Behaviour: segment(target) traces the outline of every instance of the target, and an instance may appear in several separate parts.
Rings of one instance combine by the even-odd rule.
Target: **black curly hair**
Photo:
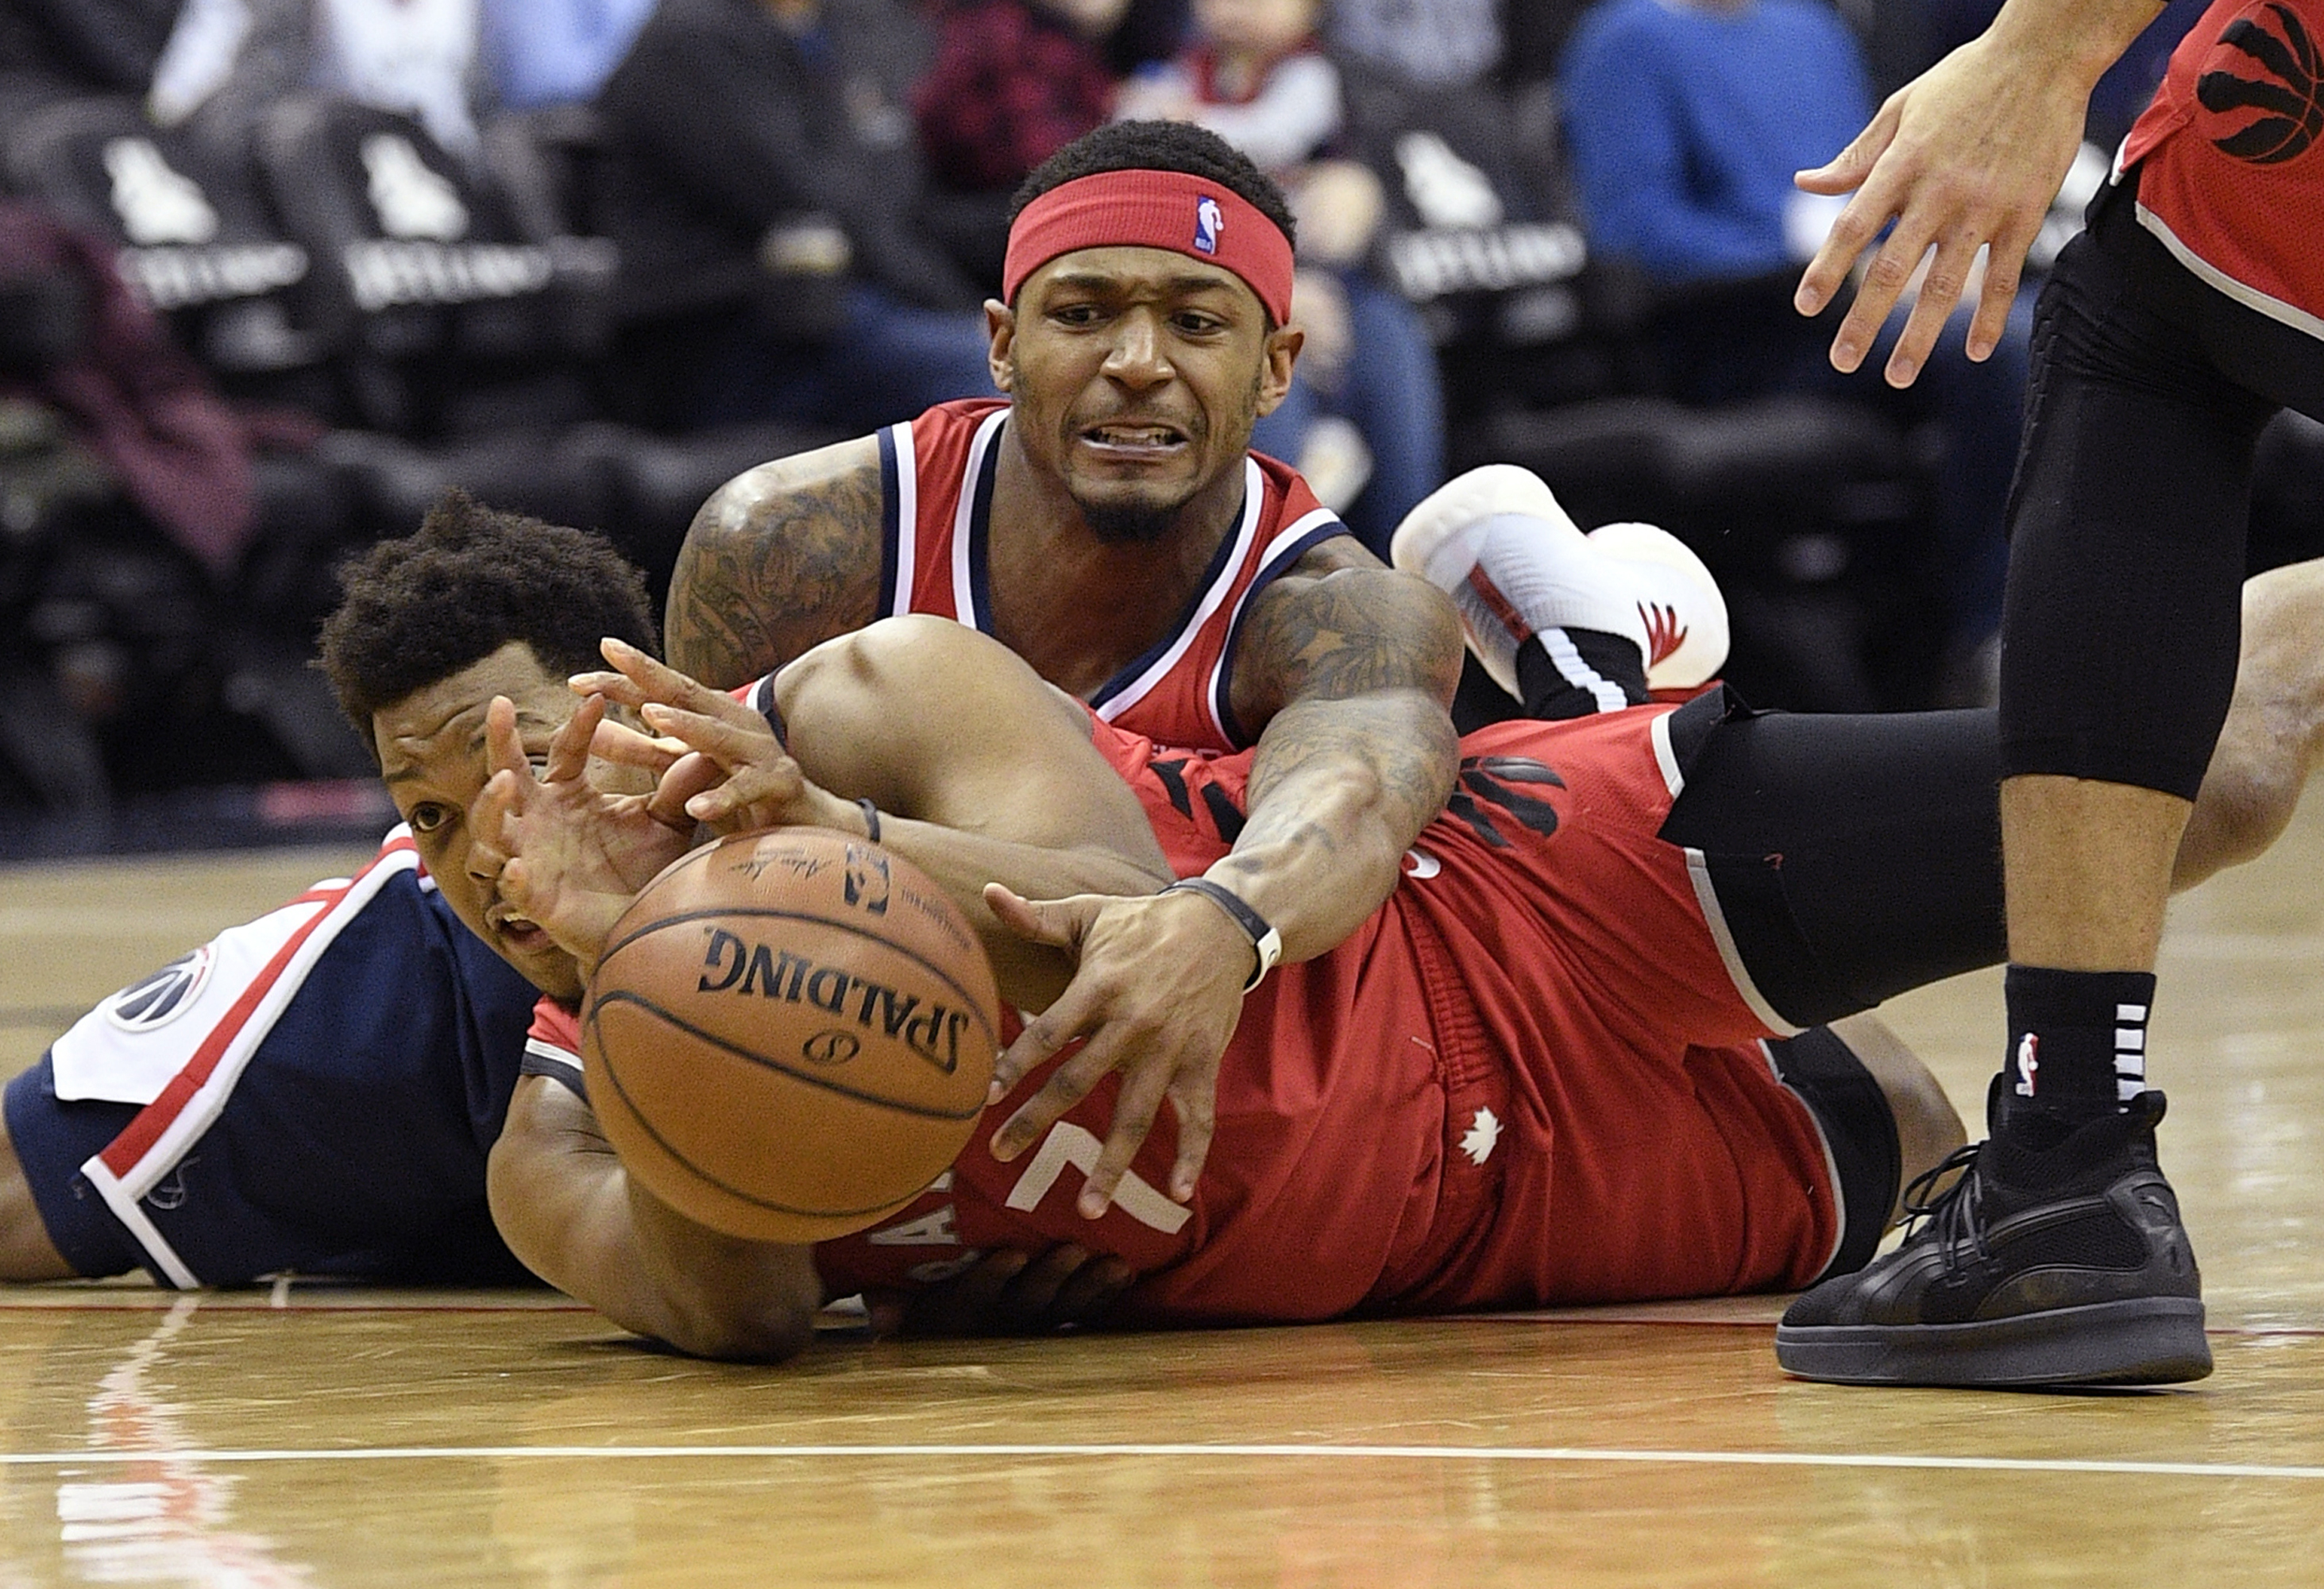
[[[1067,143],[1030,172],[1012,197],[1008,217],[1011,226],[1026,206],[1050,189],[1084,177],[1121,170],[1155,170],[1182,172],[1219,183],[1250,202],[1272,222],[1296,248],[1296,223],[1284,191],[1242,152],[1209,130],[1190,123],[1144,119],[1103,125]]]
[[[522,641],[547,669],[565,674],[602,666],[597,642],[610,633],[650,651],[658,651],[656,629],[643,575],[602,536],[485,506],[456,487],[429,512],[417,533],[375,544],[339,569],[343,599],[321,627],[319,661],[344,711],[369,746],[374,714],[484,659],[512,641]]]

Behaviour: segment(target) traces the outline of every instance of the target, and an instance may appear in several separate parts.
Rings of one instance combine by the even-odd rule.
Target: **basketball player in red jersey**
[[[2007,1047],[1989,1112],[1990,1141],[1929,1238],[1798,1303],[1777,1338],[1780,1361],[1809,1377],[1975,1385],[2009,1381],[2031,1358],[2078,1361],[2090,1376],[2145,1374],[2195,1359],[2203,1321],[2173,1279],[2144,1298],[2112,1282],[2055,1284],[2043,1255],[2103,1222],[2107,1198],[2136,1196],[2166,1213],[2144,1232],[2142,1273],[2194,1262],[2154,1154],[2163,1096],[2146,1086],[2146,1038],[2165,897],[2179,845],[2235,689],[2251,465],[2259,431],[2285,406],[2324,420],[2324,0],[2216,0],[2179,45],[2154,100],[2131,131],[2080,234],[2060,258],[2040,301],[2024,448],[2014,494],[1999,695],[2008,930]],[[1801,308],[1820,309],[1858,254],[1895,217],[1834,343],[1834,363],[1851,369],[1926,249],[1935,259],[1887,374],[1904,384],[1967,282],[1981,244],[1992,251],[1969,346],[1988,349],[2007,309],[2022,259],[2079,141],[2089,87],[2159,11],[2158,0],[2008,0],[1990,30],[1895,95],[1857,142],[1803,186],[1856,195],[1801,283]]]
[[[591,1123],[571,1008],[548,1003],[493,1164],[493,1205],[510,1243],[539,1272],[624,1325],[696,1351],[777,1358],[799,1349],[822,1295],[936,1280],[992,1245],[1037,1246],[1066,1234],[1128,1261],[1141,1276],[1112,1316],[1131,1324],[1249,1322],[1697,1294],[1798,1284],[1865,1261],[1906,1177],[1936,1166],[1960,1125],[1919,1067],[1848,1012],[2000,955],[1990,713],[1822,719],[1746,714],[1714,692],[1688,705],[1500,725],[1467,738],[1459,792],[1419,839],[1406,877],[1337,950],[1281,971],[1251,997],[1218,1076],[1216,1152],[1191,1201],[1160,1189],[1176,1153],[1165,1122],[1093,1223],[1075,1209],[1114,1099],[1111,1077],[1047,1128],[1030,1154],[1003,1163],[982,1132],[918,1204],[859,1236],[806,1249],[738,1243],[686,1225],[630,1183]],[[779,673],[753,707],[609,644],[618,671],[576,680],[676,738],[653,744],[605,729],[594,697],[544,744],[507,703],[463,698],[469,721],[482,712],[494,771],[466,814],[462,867],[575,956],[575,985],[637,886],[692,841],[693,824],[866,827],[937,877],[977,920],[1013,1003],[1038,1009],[1069,982],[1072,953],[1130,900],[1025,898],[1112,873],[1152,886],[1222,855],[1251,760],[1172,752],[1092,719],[996,646],[956,625],[907,617],[830,643]],[[591,749],[661,771],[652,797],[602,797],[583,777]],[[1833,1027],[1773,1050],[1763,1039],[1819,1020]],[[2226,858],[2189,848],[2187,882]]]
[[[1323,953],[1392,888],[1402,853],[1450,793],[1456,757],[1447,707],[1458,679],[1462,639],[1452,608],[1435,590],[1382,568],[1285,466],[1250,454],[1250,426],[1283,399],[1303,337],[1289,317],[1293,224],[1279,190],[1230,145],[1189,125],[1123,122],[1073,143],[1028,178],[1012,224],[1002,301],[988,303],[994,380],[1006,398],[945,405],[880,434],[761,467],[725,486],[703,507],[678,560],[667,612],[668,654],[685,671],[721,687],[748,683],[824,641],[898,613],[931,613],[983,629],[1109,721],[1166,744],[1215,751],[1256,747],[1248,812],[1204,898],[1182,892],[1148,901],[1083,958],[1080,1010],[1089,1060],[1131,1067],[1120,1119],[1086,1194],[1096,1213],[1167,1095],[1179,1115],[1181,1159],[1166,1181],[1172,1196],[1189,1196],[1207,1148],[1209,1076],[1234,1027],[1250,970],[1224,912],[1234,901],[1274,924],[1287,960]],[[1032,1101],[1005,1135],[1004,1152],[1024,1149],[1072,1100],[1079,1067]],[[1319,914],[1319,901],[1360,902]]]

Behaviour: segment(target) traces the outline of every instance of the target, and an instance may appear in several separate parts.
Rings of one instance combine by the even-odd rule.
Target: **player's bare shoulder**
[[[1233,663],[1233,708],[1245,731],[1256,734],[1273,714],[1294,700],[1349,697],[1392,688],[1418,688],[1449,701],[1460,674],[1462,646],[1458,621],[1447,597],[1422,581],[1389,569],[1350,535],[1322,541],[1253,600],[1239,636]]]
[[[884,503],[877,439],[863,437],[756,466],[718,488],[697,512],[678,559],[666,613],[666,650],[671,664],[714,686],[731,687],[773,670],[825,639],[860,627],[876,617]]]

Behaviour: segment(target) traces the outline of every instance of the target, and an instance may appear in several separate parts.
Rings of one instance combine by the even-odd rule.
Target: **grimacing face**
[[[563,675],[546,668],[524,642],[510,642],[491,655],[373,714],[373,734],[384,783],[399,812],[411,828],[420,855],[446,901],[460,921],[545,993],[567,1001],[579,999],[585,984],[577,963],[538,926],[509,913],[491,882],[470,874],[468,808],[491,777],[485,742],[486,710],[494,696],[507,696],[517,708],[518,730],[526,753],[539,766],[550,739],[578,705]]]
[[[1254,291],[1232,273],[1171,251],[1139,245],[1077,249],[1044,264],[1021,283],[1014,309],[993,312],[995,378],[1012,399],[1011,428],[1032,465],[1057,479],[1102,539],[1151,539],[1167,528],[1174,515],[1208,488],[1240,495],[1240,470],[1254,421],[1281,403],[1302,337],[1293,328],[1268,331],[1266,312]]]

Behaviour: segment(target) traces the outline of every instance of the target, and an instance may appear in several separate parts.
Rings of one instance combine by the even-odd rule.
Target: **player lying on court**
[[[493,1166],[493,1206],[513,1248],[541,1274],[630,1328],[713,1353],[776,1358],[798,1349],[824,1296],[910,1283],[988,1247],[1074,1240],[1119,1255],[1140,1275],[1111,1317],[1129,1326],[1267,1321],[1644,1298],[1796,1287],[1865,1262],[1904,1187],[1961,1141],[1960,1122],[1923,1068],[1856,1011],[2001,955],[1989,713],[1844,719],[1748,715],[1717,692],[1687,705],[1499,725],[1466,737],[1460,792],[1416,845],[1397,891],[1336,948],[1256,980],[1219,1072],[1211,1167],[1184,1203],[1166,1196],[1176,1127],[1165,1113],[1097,1216],[1078,1197],[1117,1104],[1114,1076],[1091,1063],[1088,1091],[1024,1158],[1002,1163],[983,1131],[919,1200],[862,1233],[804,1248],[736,1242],[683,1222],[632,1182],[593,1127],[571,1013],[549,1001]],[[466,814],[462,864],[503,921],[517,911],[568,1000],[635,888],[693,842],[694,819],[733,829],[799,822],[868,834],[928,870],[977,920],[1010,1002],[1040,1010],[1016,1049],[1047,1055],[1072,1021],[1071,953],[1107,934],[1117,903],[1220,860],[1249,759],[1172,753],[1096,721],[998,646],[955,625],[900,618],[816,649],[739,700],[696,686],[618,642],[576,688],[642,715],[677,744],[600,727],[595,698],[549,736],[468,686],[436,704],[484,730],[495,774]],[[663,771],[656,795],[611,796],[588,781],[589,746]],[[2129,1222],[2136,1201],[2096,1196],[2077,1220]],[[1764,1039],[1819,1020],[1836,1028],[1773,1050]],[[447,806],[411,814],[438,834],[458,816]],[[1045,1058],[1017,1086],[1077,1061]]]
[[[390,783],[403,811],[421,818],[440,888],[420,868],[410,836],[393,838],[375,865],[234,931],[95,1012],[7,1092],[9,1141],[0,1140],[0,1273],[14,1280],[115,1273],[143,1264],[163,1281],[226,1283],[284,1268],[393,1276],[423,1261],[441,1281],[447,1259],[469,1254],[472,1279],[506,1273],[484,1205],[484,1162],[515,1085],[536,979],[558,985],[554,948],[508,919],[466,874],[459,814],[484,781],[483,701],[506,692],[524,705],[526,739],[538,750],[574,707],[564,676],[595,661],[595,637],[612,632],[652,643],[638,577],[601,541],[480,510],[447,515],[440,531],[380,549],[408,577],[373,568],[374,597],[342,609],[345,635],[372,642],[368,660],[340,661],[346,700],[377,744],[398,752]],[[2324,735],[2324,693],[2308,645],[2324,590],[2313,568],[2285,570],[2253,582],[2238,705],[2181,861],[2187,881],[2263,849],[2281,827]],[[1027,1263],[1035,1305],[997,1323],[1040,1323],[1062,1283],[1089,1280],[1075,1244]],[[712,1351],[719,1338],[647,1315],[638,1326]],[[107,1068],[153,1074],[143,1094],[104,1091]],[[1524,504],[1497,494],[1480,505],[1524,530]],[[1504,585],[1522,585],[1498,548],[1483,563]]]

